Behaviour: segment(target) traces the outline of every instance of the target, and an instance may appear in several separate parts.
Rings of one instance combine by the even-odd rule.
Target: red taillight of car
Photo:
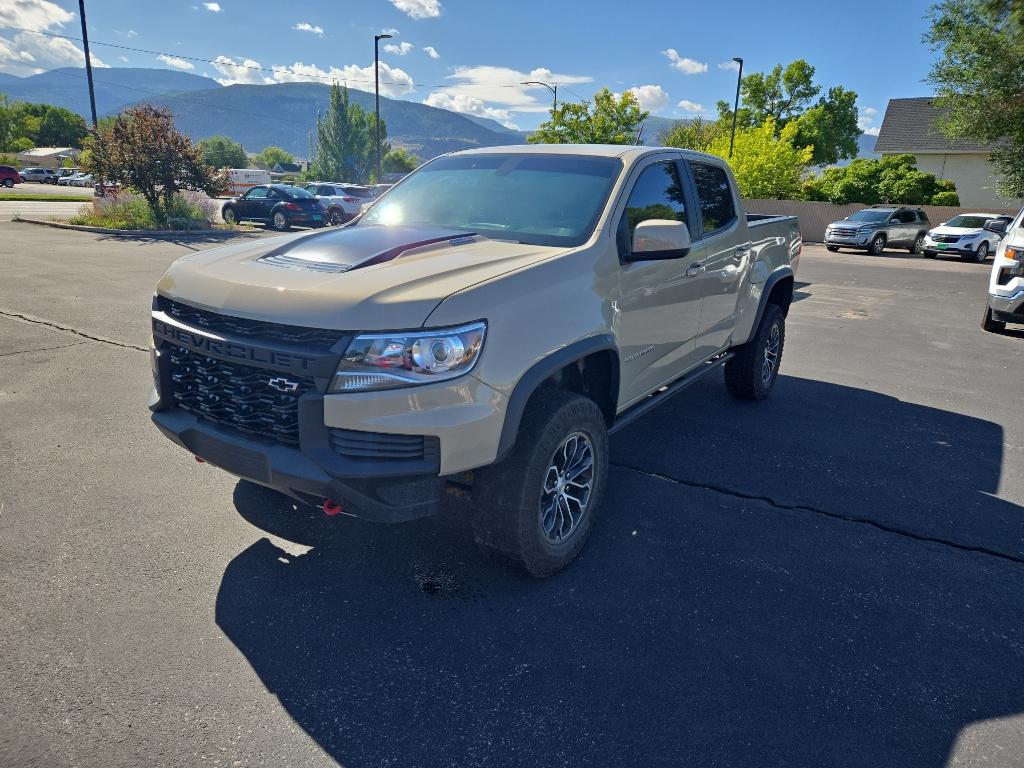
[[[288,210],[295,211],[299,211],[303,209],[300,206],[292,202],[287,202],[284,207]]]
[[[355,197],[348,196],[344,196],[343,195],[342,200],[347,203],[354,203],[359,202],[359,199]]]

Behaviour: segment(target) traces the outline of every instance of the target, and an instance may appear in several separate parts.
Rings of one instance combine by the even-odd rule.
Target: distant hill
[[[329,101],[329,85],[304,82],[267,85],[239,85],[175,93],[144,99],[149,102],[168,106],[174,114],[177,126],[195,140],[218,134],[227,135],[252,152],[270,145],[277,145],[301,157],[307,157],[310,137],[315,138],[315,127],[318,114],[326,111]],[[403,147],[424,160],[446,152],[469,148],[523,142],[518,134],[507,130],[493,130],[466,116],[419,103],[381,97],[381,115],[387,127],[389,141],[394,145]],[[349,93],[352,102],[371,112],[374,107],[372,93],[352,89]]]
[[[98,114],[115,112],[129,104],[158,97],[171,92],[221,89],[221,85],[211,78],[165,69],[131,68],[98,68],[93,70]],[[0,90],[13,100],[45,103],[65,107],[88,118],[90,112],[85,68],[60,68],[27,77],[0,76]]]
[[[498,133],[505,133],[515,135],[524,133],[514,128],[510,128],[493,119],[467,114],[460,113],[465,118],[481,126]]]

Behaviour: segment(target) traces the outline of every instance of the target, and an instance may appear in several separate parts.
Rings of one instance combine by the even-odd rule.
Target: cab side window
[[[662,162],[650,166],[643,170],[637,179],[628,198],[624,212],[617,231],[617,237],[620,254],[630,254],[633,234],[638,224],[651,219],[672,220],[687,224],[684,194],[675,162]]]
[[[721,167],[698,162],[691,162],[690,166],[700,203],[700,211],[702,226],[702,234],[708,234],[730,225],[737,217],[727,174]]]

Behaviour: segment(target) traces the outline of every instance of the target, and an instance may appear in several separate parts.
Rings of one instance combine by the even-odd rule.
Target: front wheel
[[[580,552],[590,531],[605,489],[608,463],[608,440],[604,415],[593,400],[564,390],[548,388],[539,391],[530,399],[518,432],[515,447],[502,463],[476,471],[474,502],[478,509],[473,522],[474,536],[483,549],[500,552],[518,562],[530,574],[536,577],[549,576],[566,567]]]
[[[1006,323],[995,319],[993,315],[990,307],[986,305],[983,315],[981,326],[985,331],[993,333],[1001,333],[1005,331],[1006,327]]]
[[[222,213],[222,217],[225,223],[232,226],[238,223],[237,214],[233,208],[225,208]]]
[[[826,247],[827,251],[832,252],[836,252],[840,251],[838,246],[826,245]]]
[[[868,250],[869,254],[876,256],[883,253],[885,246],[886,240],[884,235],[878,234],[871,241]]]
[[[3,183],[5,187],[9,188],[13,188],[14,184],[14,180],[7,178],[9,179],[5,179]]]
[[[989,245],[987,241],[983,241],[978,247],[975,254],[975,261],[978,263],[984,263],[988,257],[989,249]]]
[[[760,324],[752,340],[734,350],[734,357],[725,364],[725,382],[728,390],[736,398],[746,400],[763,400],[769,395],[777,378],[785,340],[785,315],[779,305],[769,304],[765,308]]]
[[[326,224],[329,226],[340,226],[345,220],[343,211],[338,208],[332,208],[328,210],[326,218]]]
[[[289,230],[289,223],[286,215],[281,211],[276,211],[272,217],[272,226],[275,230],[281,232]]]

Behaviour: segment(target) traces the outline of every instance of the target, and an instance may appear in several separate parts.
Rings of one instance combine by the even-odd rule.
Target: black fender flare
[[[529,399],[545,380],[566,366],[597,352],[612,351],[618,358],[618,347],[612,334],[599,334],[576,341],[553,352],[533,365],[520,377],[511,394],[507,405],[495,463],[504,459],[514,447],[522,417]],[[617,366],[613,372],[617,390],[619,374]]]
[[[770,296],[774,287],[782,280],[787,278],[791,278],[795,280],[795,274],[790,266],[786,265],[777,269],[769,275],[764,284],[759,301],[757,312],[751,327],[751,334],[750,338],[753,338],[761,321]],[[743,343],[749,342],[749,339]]]

